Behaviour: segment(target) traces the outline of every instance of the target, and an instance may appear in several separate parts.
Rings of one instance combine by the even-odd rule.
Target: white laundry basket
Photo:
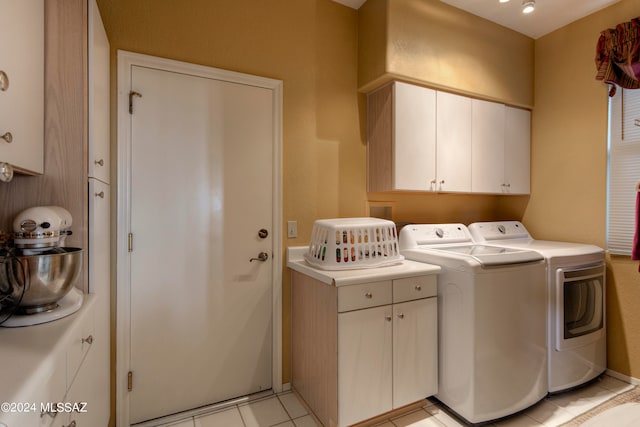
[[[397,234],[395,224],[391,221],[374,218],[343,218],[339,219],[328,219],[315,221],[308,251],[305,255],[306,262],[317,268],[327,270],[339,270],[380,267],[395,264],[403,261],[404,257],[400,255]]]

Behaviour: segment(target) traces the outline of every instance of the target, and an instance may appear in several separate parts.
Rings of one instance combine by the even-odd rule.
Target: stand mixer
[[[78,281],[82,267],[82,249],[64,247],[66,236],[71,235],[72,216],[66,209],[55,206],[42,206],[30,208],[18,214],[13,223],[13,246],[4,245],[0,251],[0,326],[25,326],[43,323],[64,317],[77,311],[82,304],[83,293],[74,286]]]

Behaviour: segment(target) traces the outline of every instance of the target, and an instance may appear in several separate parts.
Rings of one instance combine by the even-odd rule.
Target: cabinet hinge
[[[133,375],[132,371],[130,371],[128,372],[127,383],[127,387],[128,391],[132,391],[133,383]]]
[[[134,234],[130,233],[128,235],[128,252],[132,252],[133,250],[133,235]]]
[[[133,114],[133,98],[134,96],[138,97],[142,97],[142,94],[139,93],[135,91],[130,91],[129,94],[129,114]]]

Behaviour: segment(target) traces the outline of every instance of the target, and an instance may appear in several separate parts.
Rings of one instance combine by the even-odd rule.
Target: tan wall
[[[361,63],[366,67],[359,69],[359,86],[364,92],[386,80],[394,78],[421,83],[433,87],[530,108],[533,104],[533,84],[534,40],[528,37],[448,5],[438,0],[368,0],[360,10]],[[379,28],[385,21],[387,26],[386,31]],[[386,13],[386,20],[379,16]]]
[[[595,80],[595,50],[600,31],[640,15],[640,3],[635,0],[623,0],[617,4],[576,22],[537,40],[535,44],[535,107],[533,113],[532,168],[532,194],[523,218],[525,224],[536,237],[550,239],[592,243],[606,247],[606,192],[608,104],[607,86]],[[608,367],[618,372],[640,379],[640,324],[637,307],[632,305],[632,301],[638,301],[638,288],[640,280],[636,267],[622,257],[613,257],[609,262],[607,300],[608,342]]]
[[[313,221],[318,218],[345,216],[363,216],[365,207],[365,147],[360,136],[357,85],[357,11],[327,0],[282,0],[278,1],[232,0],[192,0],[185,2],[170,0],[97,0],[112,48],[112,87],[115,88],[115,50],[120,49],[263,76],[283,80],[284,197],[283,206],[283,220],[298,220],[299,239],[284,239],[285,246],[306,244],[309,240]],[[290,281],[288,272],[283,269],[283,382],[289,382],[290,353],[289,348]]]

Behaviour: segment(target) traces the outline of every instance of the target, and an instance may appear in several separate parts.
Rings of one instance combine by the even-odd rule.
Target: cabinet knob
[[[92,335],[90,335],[86,338],[82,338],[82,343],[87,343],[91,345],[93,343],[94,339]]]
[[[8,76],[4,71],[0,71],[0,91],[5,91],[8,89],[9,85],[9,81]]]
[[[392,316],[387,315],[386,317],[385,315],[385,320],[389,322],[393,321],[392,320]]]
[[[365,292],[365,297],[369,299],[373,298],[372,297],[372,293],[368,292],[366,294]]]
[[[421,285],[416,285],[415,288],[416,291],[421,291],[422,289]]]
[[[445,180],[441,180],[440,183],[442,186],[445,182]]]
[[[9,182],[12,180],[14,171],[12,165],[7,163],[1,162],[0,163],[0,182]]]
[[[400,319],[403,319],[404,318],[404,314],[403,313],[400,313],[396,316]]]
[[[11,143],[13,140],[13,138],[11,132],[7,132],[1,136],[0,137],[0,138],[4,139],[7,143]]]
[[[100,166],[104,166],[104,161],[105,160],[102,159],[94,161],[95,164]]]
[[[104,198],[105,194],[104,196],[104,191],[102,191],[98,193],[95,193],[96,198],[97,197]]]

